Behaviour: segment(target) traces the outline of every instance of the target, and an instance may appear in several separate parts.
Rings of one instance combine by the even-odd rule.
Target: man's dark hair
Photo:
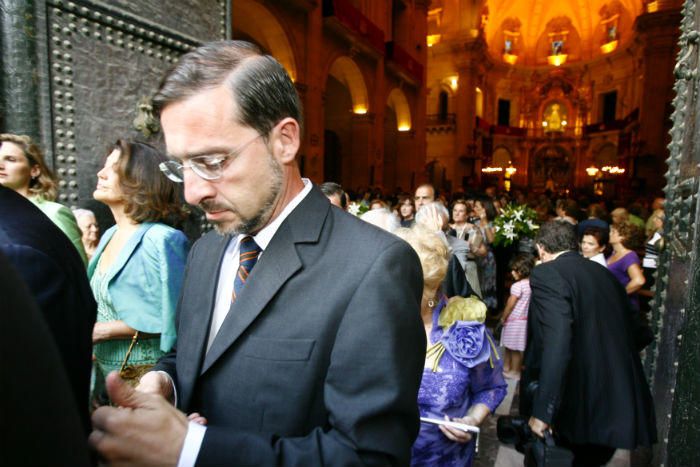
[[[539,245],[548,253],[553,254],[565,251],[575,250],[579,247],[575,230],[575,226],[565,221],[550,221],[541,226],[535,238],[535,243]]]
[[[347,201],[345,193],[343,189],[340,184],[333,182],[325,182],[320,185],[320,189],[326,197],[336,195],[340,198],[341,206],[344,210],[347,206]]]
[[[273,127],[283,119],[290,116],[302,125],[302,105],[293,83],[282,65],[270,55],[263,55],[256,45],[243,41],[218,41],[205,44],[182,56],[179,61],[163,79],[153,99],[154,110],[159,113],[170,104],[184,100],[197,93],[225,85],[230,89],[237,109],[236,121],[240,124],[254,129],[262,136],[267,136]]]

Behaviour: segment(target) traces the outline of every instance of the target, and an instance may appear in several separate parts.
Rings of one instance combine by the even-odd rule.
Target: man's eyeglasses
[[[224,166],[229,159],[237,157],[245,149],[263,135],[257,135],[257,136],[231,152],[224,155],[202,155],[193,157],[185,160],[182,164],[174,160],[170,160],[159,164],[159,168],[172,182],[181,183],[184,181],[184,170],[190,168],[196,175],[205,180],[218,180],[222,175]]]

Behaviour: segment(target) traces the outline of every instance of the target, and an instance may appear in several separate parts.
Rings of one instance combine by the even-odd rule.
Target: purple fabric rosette
[[[442,337],[441,341],[449,354],[456,360],[463,364],[468,368],[472,368],[488,360],[490,356],[490,347],[486,335],[485,327],[482,323],[474,321],[456,321]]]

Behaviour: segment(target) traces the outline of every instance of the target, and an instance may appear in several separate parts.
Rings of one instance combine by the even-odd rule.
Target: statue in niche
[[[609,42],[613,41],[617,39],[617,30],[616,25],[613,24],[608,27],[607,31],[608,39]]]
[[[566,109],[561,106],[560,104],[555,102],[548,105],[544,113],[544,120],[547,124],[545,127],[545,131],[550,132],[558,132],[563,131],[566,124]]]
[[[512,41],[510,38],[506,38],[505,41],[504,49],[504,53],[509,54],[511,53],[512,49]]]
[[[552,48],[552,55],[559,55],[563,53],[563,49],[564,43],[562,40],[555,40],[551,42]]]

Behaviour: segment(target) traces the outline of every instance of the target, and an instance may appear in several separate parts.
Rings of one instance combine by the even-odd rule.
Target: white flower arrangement
[[[531,208],[526,205],[518,205],[510,204],[502,209],[501,213],[494,221],[494,227],[495,233],[494,244],[500,246],[508,246],[523,238],[532,238],[539,227],[536,223],[536,212]]]
[[[355,202],[351,202],[348,206],[347,208],[347,212],[357,217],[359,217],[370,209],[369,208],[368,206],[362,203]]]

